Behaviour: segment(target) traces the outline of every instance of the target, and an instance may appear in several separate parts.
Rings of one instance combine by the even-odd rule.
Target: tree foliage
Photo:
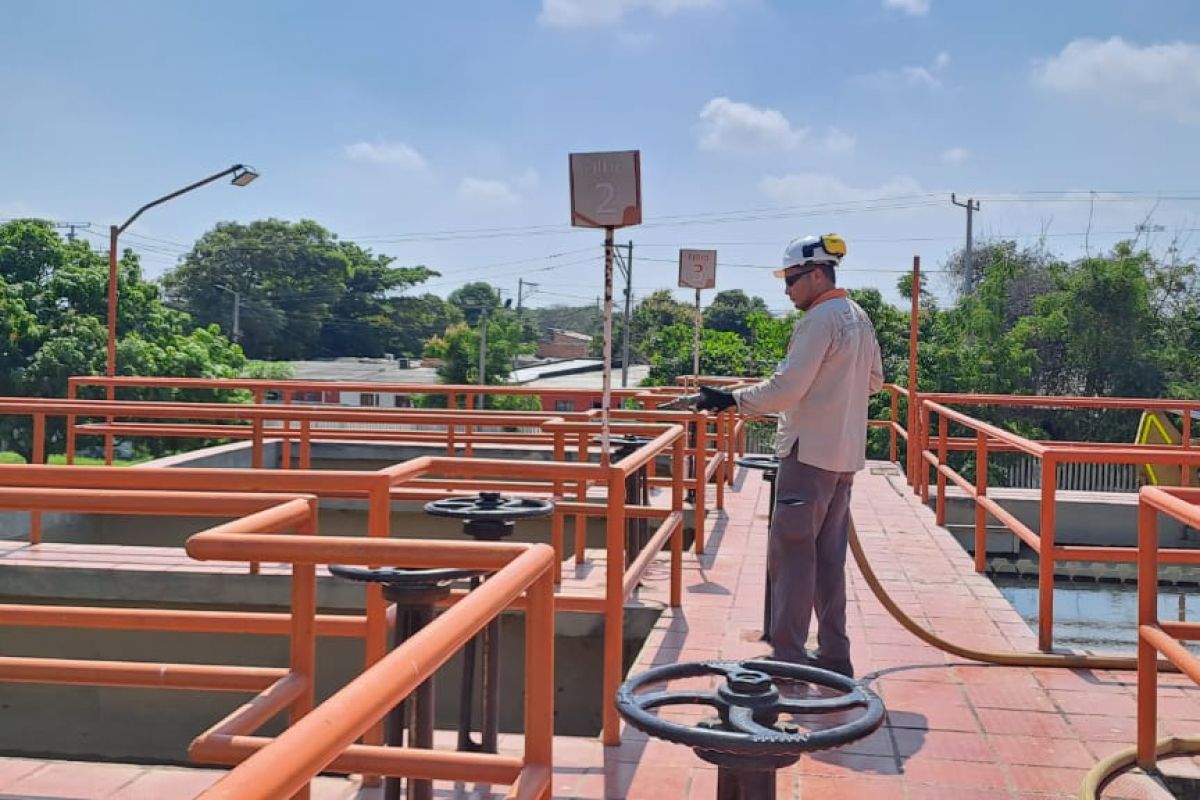
[[[426,344],[423,355],[427,358],[438,362],[437,373],[440,382],[450,384],[502,384],[507,382],[517,356],[531,354],[534,350],[533,340],[528,337],[528,329],[512,310],[499,306],[486,312],[480,307],[475,327],[465,321],[452,325],[441,335],[432,337]],[[481,357],[483,365],[482,381],[480,374]],[[489,288],[488,284],[475,284]]]
[[[9,396],[64,397],[70,376],[104,374],[106,369],[108,261],[85,241],[65,242],[48,223],[36,220],[16,220],[0,225],[0,394]],[[163,305],[157,286],[144,279],[136,255],[126,250],[118,265],[117,373],[123,375],[167,375],[185,377],[237,377],[247,365],[243,353],[214,327],[195,327],[187,315]],[[14,449],[28,458],[32,450],[29,420],[2,416],[0,426],[4,449]],[[48,452],[61,452],[66,437],[63,419],[47,420]],[[192,394],[169,390],[165,396],[124,392],[130,399],[196,399]]]
[[[421,302],[402,302],[404,292],[439,274],[424,266],[397,267],[390,256],[376,255],[333,234],[311,220],[293,222],[273,219],[245,224],[222,222],[199,239],[178,267],[165,275],[162,282],[169,299],[201,324],[215,324],[232,336],[235,301],[238,309],[239,342],[249,356],[262,359],[293,360],[350,355],[378,357],[386,353],[414,355],[419,352],[413,330],[428,331],[431,319],[438,323],[452,319],[453,311],[439,307],[427,294]],[[409,325],[405,312],[419,311],[425,324]]]
[[[1172,247],[1162,259],[1129,241],[1107,252],[1071,263],[1057,258],[1040,246],[1028,247],[1002,240],[977,244],[971,262],[974,275],[969,293],[961,292],[943,309],[923,284],[918,305],[918,378],[921,391],[976,393],[1200,398],[1200,290],[1195,263]],[[745,314],[746,328],[734,330],[740,310],[756,300],[733,290],[719,294],[705,314],[706,326],[701,345],[701,373],[758,377],[769,374],[781,358],[797,315],[774,318],[756,311]],[[650,296],[634,313],[639,348],[652,370],[648,383],[671,383],[676,376],[692,373],[692,336],[686,308],[664,291]],[[1042,409],[980,409],[972,413],[1033,438],[1129,442],[1136,426],[1136,412],[1058,412]],[[849,291],[873,320],[881,346],[886,380],[908,385],[911,309],[890,306],[875,289]],[[957,286],[963,285],[965,260],[958,252],[947,263]],[[887,417],[887,397],[878,394],[871,403],[872,417]],[[900,294],[911,301],[913,279],[907,274],[897,283]],[[872,454],[881,456],[885,437],[877,431],[872,436]]]
[[[751,333],[750,317],[754,314],[766,314],[769,310],[764,300],[756,296],[750,298],[741,288],[717,292],[709,306],[702,311],[702,319],[704,327],[716,331],[725,331],[734,333],[747,340]]]

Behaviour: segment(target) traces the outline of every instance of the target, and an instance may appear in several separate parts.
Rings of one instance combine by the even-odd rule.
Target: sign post
[[[609,465],[612,339],[612,308],[614,228],[641,224],[640,151],[589,152],[569,154],[571,202],[571,224],[575,227],[605,228],[603,379],[602,400],[601,464]]]
[[[679,255],[679,287],[684,288],[695,288],[694,330],[693,345],[693,392],[699,392],[701,315],[701,289],[711,288],[715,287],[717,250],[681,249]]]

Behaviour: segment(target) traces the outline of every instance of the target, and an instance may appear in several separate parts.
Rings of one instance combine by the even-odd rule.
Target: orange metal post
[[[927,433],[930,426],[930,409],[923,404],[918,407],[916,445],[916,456],[918,465],[916,486],[919,490],[923,503],[927,504],[929,499],[929,485],[928,474],[929,466],[925,459],[925,453],[929,449],[929,445]],[[913,445],[913,436],[910,432],[910,445]]]
[[[554,570],[554,581],[556,585],[562,583],[562,563],[565,557],[565,523],[566,515],[560,510],[556,509],[551,518],[551,542],[556,554]],[[555,463],[564,463],[566,459],[565,436],[562,430],[555,430],[553,434],[553,455]],[[556,476],[553,481],[552,486],[553,499],[557,503],[565,499],[566,489],[566,483],[560,477]]]
[[[1185,450],[1191,449],[1192,433],[1192,415],[1197,409],[1191,406],[1185,406],[1182,411],[1183,416],[1181,426],[1181,447]],[[1186,463],[1181,465],[1181,470],[1182,486],[1187,487],[1191,486],[1191,471]]]
[[[33,463],[38,464],[46,464],[45,445],[45,426],[46,422],[44,414],[33,414],[33,430],[32,449]],[[40,510],[33,510],[30,515],[31,528],[30,533],[30,544],[39,544],[42,539],[42,514]]]
[[[975,515],[975,546],[974,565],[977,573],[982,573],[986,570],[987,521],[988,517],[986,505],[979,500],[986,497],[988,484],[988,459],[987,436],[983,431],[977,431],[976,454]]]
[[[1147,488],[1143,488],[1139,496],[1138,516],[1138,601],[1137,686],[1137,734],[1136,742],[1138,766],[1145,770],[1153,769],[1155,762],[1157,707],[1157,652],[1142,633],[1143,629],[1158,625],[1157,590],[1158,510],[1146,502]]]
[[[706,415],[696,413],[693,463],[694,467],[693,484],[694,498],[693,511],[694,529],[694,551],[696,555],[703,555],[705,551],[705,534],[707,491],[707,477],[708,435]]]
[[[368,668],[382,659],[387,651],[388,626],[387,615],[387,604],[379,584],[369,584],[366,588],[366,634],[364,644],[364,667]],[[391,502],[390,495],[391,481],[385,478],[373,483],[368,496],[368,538],[386,540],[390,537],[390,524]],[[381,745],[384,741],[384,724],[380,719],[363,734],[363,743],[370,745]],[[376,783],[376,776],[369,776],[371,785]],[[374,563],[374,567],[387,566]]]
[[[620,744],[619,717],[612,699],[616,697],[623,675],[623,581],[625,514],[625,476],[619,467],[610,467],[608,479],[606,554],[607,561],[605,579],[606,588],[605,605],[603,688],[602,739],[605,745],[616,745]]]
[[[682,433],[673,443],[672,474],[671,490],[672,494],[671,505],[673,512],[680,514],[681,521],[678,529],[672,537],[671,544],[672,559],[670,600],[672,607],[682,607],[682,570],[683,526],[682,521],[685,495],[683,470],[686,458],[686,433]]]
[[[526,594],[526,634],[525,657],[526,680],[525,715],[526,724],[524,735],[526,765],[544,765],[548,772],[552,769],[553,755],[553,730],[555,690],[555,667],[554,650],[555,616],[553,574],[542,574]],[[552,800],[548,785],[545,790],[537,795],[538,800]]]
[[[575,518],[575,566],[580,566],[586,561],[586,535],[587,517],[577,514]],[[587,433],[579,432],[577,439],[577,459],[581,464],[589,462]],[[586,502],[588,482],[584,479],[575,483],[575,497],[577,502],[582,503]]]
[[[730,408],[724,418],[723,425],[726,443],[725,454],[725,463],[729,468],[725,470],[726,474],[726,480],[729,486],[734,486],[734,471],[731,466],[735,463],[736,456],[737,434],[740,421],[737,414],[736,409]]]
[[[1039,564],[1039,613],[1038,640],[1040,649],[1047,651],[1052,648],[1054,607],[1055,531],[1056,510],[1055,506],[1057,469],[1058,461],[1054,455],[1046,454],[1042,460],[1042,476],[1040,522],[1038,536],[1040,541]]]
[[[945,523],[945,515],[947,482],[944,470],[948,468],[947,461],[947,444],[949,419],[943,414],[939,414],[938,452],[937,456],[936,483],[937,488],[936,507],[936,524],[942,527]]]
[[[256,418],[252,424],[253,433],[252,446],[252,467],[255,469],[262,469],[264,465],[263,438],[263,423],[261,418]]]
[[[898,463],[898,436],[896,428],[899,417],[899,394],[894,386],[889,386],[890,398],[890,418],[891,424],[889,424],[889,460],[893,463]]]
[[[75,415],[67,415],[65,419],[66,433],[65,449],[66,451],[66,465],[74,465],[76,444],[75,419]],[[76,378],[72,377],[68,378],[67,395],[67,400],[74,400],[77,396]]]
[[[291,672],[305,679],[305,689],[288,706],[288,726],[294,726],[313,709],[315,698],[315,683],[316,675],[315,660],[316,566],[311,564],[293,564],[291,581],[292,595],[292,628],[290,640],[290,666]],[[309,800],[312,784],[306,784],[292,795],[294,800]],[[316,535],[315,526],[307,526],[311,529],[303,531],[302,535]]]

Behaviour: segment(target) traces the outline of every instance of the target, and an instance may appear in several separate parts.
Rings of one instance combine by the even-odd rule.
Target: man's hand
[[[699,398],[694,407],[700,411],[710,410],[717,412],[736,405],[736,401],[732,393],[701,385]]]

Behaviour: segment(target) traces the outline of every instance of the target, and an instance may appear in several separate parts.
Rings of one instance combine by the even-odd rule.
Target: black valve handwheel
[[[479,570],[461,568],[440,568],[418,569],[395,568],[391,567],[370,569],[337,565],[329,565],[328,569],[332,575],[341,578],[360,582],[384,584],[392,587],[425,586],[436,584],[444,584],[481,575]]]
[[[701,750],[740,756],[758,757],[783,756],[838,747],[869,735],[884,723],[884,705],[877,695],[853,679],[816,667],[766,659],[690,662],[655,667],[629,679],[619,688],[616,699],[617,710],[632,726],[652,736]],[[704,705],[715,709],[720,717],[720,726],[695,727],[674,722],[650,712],[654,709],[682,705]],[[863,713],[852,720],[825,728],[803,731],[775,723],[780,714],[815,715],[847,711],[860,706]],[[687,690],[638,692],[649,684],[713,675],[723,676],[726,682],[714,691]],[[841,695],[787,699],[776,688],[773,677],[838,690]]]
[[[529,498],[507,497],[496,491],[483,491],[474,496],[452,497],[428,502],[424,506],[424,510],[431,515],[469,520],[483,520],[504,521],[542,516],[552,513],[555,504],[548,500]]]
[[[779,467],[779,459],[775,457],[761,456],[743,456],[734,460],[737,465],[753,469],[768,470],[777,470]]]

